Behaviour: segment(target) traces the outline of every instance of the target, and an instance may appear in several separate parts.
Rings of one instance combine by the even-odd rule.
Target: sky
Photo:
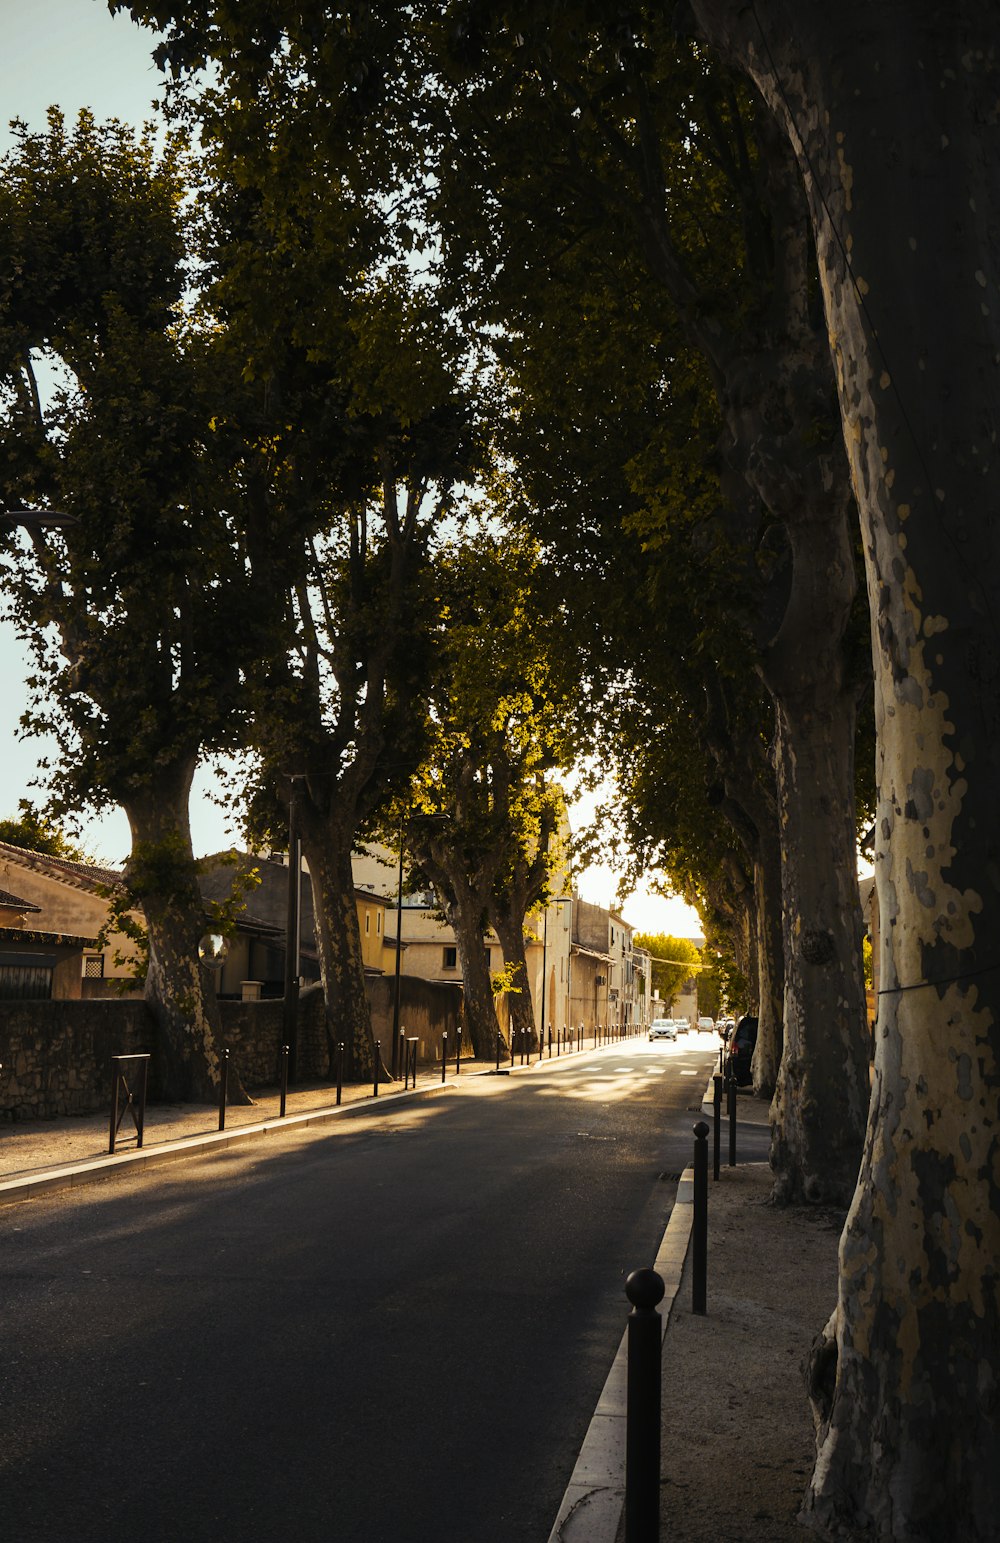
[[[22,118],[32,129],[44,129],[46,108],[56,103],[70,120],[83,107],[90,107],[98,118],[117,117],[137,125],[150,117],[160,78],[151,58],[154,36],[123,15],[111,17],[105,0],[0,0],[3,45],[0,49],[0,151],[10,147],[9,119]],[[8,623],[0,624],[0,817],[13,816],[22,797],[41,802],[44,795],[31,786],[47,748],[43,740],[18,738],[18,723],[26,704],[25,677],[29,672],[26,656]],[[702,930],[696,913],[681,900],[656,896],[651,883],[639,887],[620,907],[626,921],[643,931],[697,938]],[[214,783],[207,767],[198,776],[192,802],[192,830],[196,854],[217,851],[238,839],[234,821],[210,799]],[[113,864],[123,861],[129,849],[128,825],[123,812],[116,811],[83,824],[82,840],[94,857]],[[579,876],[580,894],[594,903],[617,908],[617,877],[608,866],[594,865]],[[589,814],[589,807],[574,818],[574,825]]]

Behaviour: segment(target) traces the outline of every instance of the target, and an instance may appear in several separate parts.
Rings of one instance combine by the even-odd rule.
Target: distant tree
[[[692,966],[700,966],[702,956],[697,946],[687,939],[664,934],[633,933],[633,945],[649,952],[652,960],[652,984],[654,992],[658,992],[662,999],[669,1004],[680,988],[692,975]]]
[[[68,837],[60,826],[42,811],[37,810],[29,800],[23,799],[18,802],[19,816],[0,820],[0,841],[36,852],[77,862],[87,862],[87,854]]]
[[[442,629],[436,681],[430,704],[429,751],[412,785],[407,819],[410,845],[422,874],[433,884],[462,949],[467,1019],[478,1053],[490,1054],[497,1028],[491,986],[482,953],[483,931],[491,923],[501,941],[512,1033],[535,1036],[535,1019],[525,955],[525,917],[546,898],[565,823],[563,795],[549,776],[574,764],[583,731],[578,650],[560,609],[550,604],[538,542],[522,529],[486,528],[443,553],[438,574],[442,601]]]

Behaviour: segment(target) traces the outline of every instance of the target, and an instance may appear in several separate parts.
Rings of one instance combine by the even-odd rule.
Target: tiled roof
[[[7,891],[0,889],[0,906],[16,909],[22,912],[40,912],[41,908],[37,905]]]
[[[121,870],[105,867],[100,865],[73,861],[26,849],[4,842],[0,842],[0,857],[7,857],[11,863],[45,874],[77,888],[94,890],[99,886],[114,886],[120,883],[123,877]]]

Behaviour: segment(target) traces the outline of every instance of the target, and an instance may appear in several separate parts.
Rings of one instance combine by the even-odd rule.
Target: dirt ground
[[[766,1163],[723,1168],[718,1184],[709,1179],[708,1314],[702,1318],[691,1313],[690,1258],[664,1342],[661,1543],[803,1543],[813,1535],[795,1520],[814,1459],[813,1424],[804,1382],[804,1366],[815,1336],[822,1330],[836,1302],[838,1240],[845,1216],[830,1210],[780,1209],[769,1205],[770,1173]]]

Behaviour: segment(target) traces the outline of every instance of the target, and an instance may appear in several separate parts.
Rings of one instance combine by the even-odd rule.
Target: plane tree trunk
[[[149,957],[144,996],[157,1028],[155,1062],[160,1096],[171,1101],[216,1102],[219,1096],[221,1026],[213,972],[200,963],[198,944],[208,928],[190,836],[189,797],[196,762],[193,756],[158,772],[154,781],[123,799],[132,835],[132,848],[126,871],[130,896],[142,908],[148,936]],[[250,1103],[235,1064],[228,1070],[228,1100],[232,1103]]]
[[[324,999],[330,1076],[335,1074],[338,1041],[344,1044],[343,1075],[350,1080],[363,1081],[373,1077],[375,1050],[367,993],[351,857],[354,837],[354,822],[343,824],[314,805],[306,794],[299,794],[299,820],[303,852],[308,865],[313,890],[316,937]]]
[[[1000,1269],[1000,967],[999,801],[1000,719],[996,706],[1000,661],[995,613],[1000,567],[993,489],[1000,399],[1000,261],[995,240],[1000,129],[995,107],[1000,91],[995,12],[966,3],[885,8],[760,0],[751,12],[719,0],[696,0],[693,9],[710,38],[754,77],[798,153],[810,204],[846,442],[860,509],[871,605],[876,687],[878,805],[875,866],[881,921],[881,979],[872,1098],[860,1178],[841,1243],[839,1303],[813,1367],[819,1450],[803,1517],[827,1537],[983,1543],[995,1537],[1000,1503]]]
[[[505,965],[510,973],[507,1000],[510,1017],[511,1043],[518,1048],[537,1048],[538,1036],[535,1025],[535,1016],[526,959],[523,917],[519,919],[505,910],[494,906],[491,912],[492,921],[501,945]]]
[[[500,1032],[495,1006],[491,976],[484,941],[485,897],[481,889],[462,873],[454,872],[440,897],[445,916],[454,931],[463,981],[463,1016],[465,1029],[476,1057],[489,1058],[495,1054],[497,1036]]]

